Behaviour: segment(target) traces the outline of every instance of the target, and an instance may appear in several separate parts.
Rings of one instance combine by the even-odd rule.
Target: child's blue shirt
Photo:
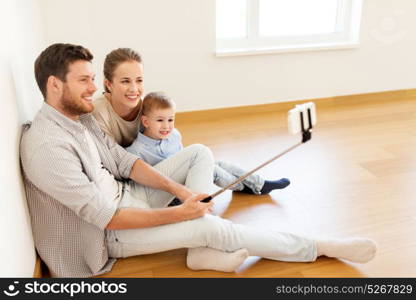
[[[146,136],[140,132],[139,132],[137,137],[134,141],[130,146],[126,148],[127,151],[141,157],[144,161],[153,166],[157,164],[161,161],[171,156],[179,151],[183,148],[181,135],[177,129],[174,129],[167,139],[154,139]]]

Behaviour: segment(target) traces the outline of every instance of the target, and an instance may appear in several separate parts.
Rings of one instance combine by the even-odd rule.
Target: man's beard
[[[87,113],[89,113],[93,111],[94,107],[92,103],[89,105],[80,99],[79,101],[75,100],[75,98],[71,93],[68,87],[64,85],[63,94],[61,100],[62,105],[65,110],[66,111],[72,115],[81,115]]]

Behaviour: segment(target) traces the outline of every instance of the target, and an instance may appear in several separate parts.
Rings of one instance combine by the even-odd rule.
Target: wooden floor
[[[186,249],[182,249],[151,255],[139,256],[118,261],[112,272],[102,277],[391,277],[416,276],[416,98],[409,100],[379,101],[373,100],[350,104],[335,104],[318,107],[318,125],[313,134],[312,140],[258,172],[267,178],[289,177],[293,183],[285,190],[272,192],[269,196],[253,196],[229,192],[215,204],[215,212],[238,223],[277,229],[314,236],[331,236],[335,237],[362,236],[373,238],[378,242],[379,250],[375,259],[367,264],[355,264],[335,259],[321,258],[312,263],[287,263],[249,257],[235,274],[207,271],[190,271],[185,264]],[[252,168],[299,141],[299,137],[290,136],[287,132],[285,112],[267,112],[254,115],[247,115],[231,119],[217,119],[207,122],[177,124],[183,135],[185,144],[200,143],[207,145],[212,149],[217,159],[232,162],[247,169]]]

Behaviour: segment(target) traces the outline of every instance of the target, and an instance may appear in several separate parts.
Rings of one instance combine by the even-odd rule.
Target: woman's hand
[[[193,219],[201,217],[207,213],[211,213],[212,209],[213,202],[205,203],[200,201],[202,200],[209,196],[210,195],[204,194],[195,194],[185,199],[181,206],[182,212],[183,213],[186,220]]]

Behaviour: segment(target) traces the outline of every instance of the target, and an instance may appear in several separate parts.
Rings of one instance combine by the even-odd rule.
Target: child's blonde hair
[[[141,111],[140,114],[142,115],[146,115],[150,112],[156,109],[162,109],[171,108],[175,110],[176,106],[173,100],[163,92],[152,92],[148,94],[147,94],[143,100],[141,107]]]

